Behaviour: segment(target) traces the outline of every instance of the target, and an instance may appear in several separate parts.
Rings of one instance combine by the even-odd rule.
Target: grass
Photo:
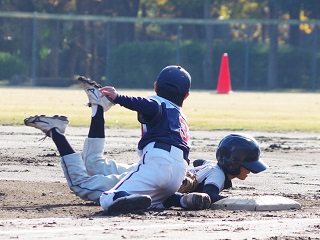
[[[185,102],[183,108],[184,113],[187,117],[191,130],[247,130],[270,131],[313,131],[320,132],[320,94],[316,93],[277,93],[255,92],[235,92],[231,94],[216,94],[212,91],[192,91],[189,97]],[[68,116],[71,126],[88,126],[90,122],[90,118],[91,112],[90,108],[84,106],[88,99],[82,89],[78,88],[22,88],[0,87],[1,102],[0,111],[0,125],[22,125],[24,118],[32,115],[41,114],[52,115],[56,114]],[[136,119],[136,113],[117,105],[106,112],[106,126],[110,128],[137,128],[139,125]],[[136,90],[129,90],[119,89],[120,93],[136,96],[144,96],[153,95],[154,91]]]

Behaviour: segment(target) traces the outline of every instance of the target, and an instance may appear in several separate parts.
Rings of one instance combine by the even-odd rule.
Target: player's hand
[[[99,89],[99,91],[100,91],[102,95],[100,96],[103,97],[107,96],[110,97],[113,101],[116,98],[118,93],[117,92],[115,88],[111,86],[106,86]]]

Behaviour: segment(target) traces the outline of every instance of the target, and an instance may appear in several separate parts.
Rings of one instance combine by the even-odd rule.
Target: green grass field
[[[320,131],[320,93],[276,93],[254,92],[235,92],[231,94],[217,94],[213,91],[192,91],[189,97],[185,102],[183,107],[183,111],[187,117],[191,130],[247,130],[270,131]],[[52,115],[56,114],[68,116],[71,126],[88,126],[90,120],[91,112],[90,108],[86,107],[87,97],[82,89],[56,88],[14,88],[4,87],[0,89],[1,102],[0,111],[0,125],[22,125],[24,118],[32,115],[41,114]],[[136,119],[136,113],[117,105],[106,113],[106,126],[110,128],[137,128],[139,125]],[[119,93],[137,96],[147,96],[155,94],[152,90],[148,91],[127,90],[118,89]]]

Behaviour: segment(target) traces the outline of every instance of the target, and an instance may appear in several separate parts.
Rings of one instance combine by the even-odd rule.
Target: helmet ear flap
[[[229,158],[225,156],[223,156],[220,162],[223,163],[219,166],[224,170],[225,173],[236,176],[236,175],[240,174],[240,163],[238,161],[232,160]]]
[[[216,153],[216,157],[218,161],[218,164],[226,174],[230,174],[231,175],[236,176],[240,174],[241,160],[240,154],[237,150],[237,147],[235,147],[235,140],[237,139],[232,136],[234,135],[227,135],[227,136],[223,138],[220,142]]]

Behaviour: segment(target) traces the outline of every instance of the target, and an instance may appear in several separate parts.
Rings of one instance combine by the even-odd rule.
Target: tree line
[[[226,20],[230,19],[285,20],[293,20],[302,21],[320,18],[320,1],[315,0],[170,0],[40,0],[0,0],[0,7],[1,11],[60,14],[88,15],[120,17],[151,18],[204,19],[213,19]],[[77,68],[84,69],[84,74],[89,74],[100,78],[106,70],[102,70],[107,64],[104,54],[107,50],[99,43],[107,41],[98,34],[102,28],[111,30],[111,26],[101,26],[102,22],[74,22],[68,25],[59,21],[48,20],[45,26],[39,24],[38,46],[37,57],[50,61],[52,66],[59,65],[59,58],[65,53],[68,59],[63,75],[71,77]],[[268,84],[270,88],[277,86],[277,53],[279,44],[297,48],[305,46],[301,34],[309,35],[316,30],[316,26],[305,24],[288,24],[288,30],[284,30],[275,25],[250,26],[241,24],[235,24],[227,28],[219,26],[209,27],[200,27],[196,25],[189,24],[183,26],[183,39],[193,41],[203,41],[207,44],[204,59],[204,69],[212,69],[212,54],[211,41],[222,41],[226,38],[235,41],[247,41],[263,43],[268,43],[270,48],[268,71]],[[115,48],[124,44],[134,42],[157,41],[171,41],[177,38],[179,28],[174,25],[158,25],[150,23],[141,23],[126,22],[113,24],[109,41],[111,45]],[[34,26],[28,21],[20,22],[16,25],[4,18],[0,19],[1,26],[0,52],[8,52],[19,55],[23,59],[32,59],[30,48],[32,41],[31,34]],[[62,70],[58,66],[49,68],[44,63],[38,62],[38,74],[44,76],[60,76]],[[204,77],[211,78],[210,73],[204,73]],[[84,32],[89,32],[91,36],[88,37]],[[251,39],[247,39],[249,30]]]

